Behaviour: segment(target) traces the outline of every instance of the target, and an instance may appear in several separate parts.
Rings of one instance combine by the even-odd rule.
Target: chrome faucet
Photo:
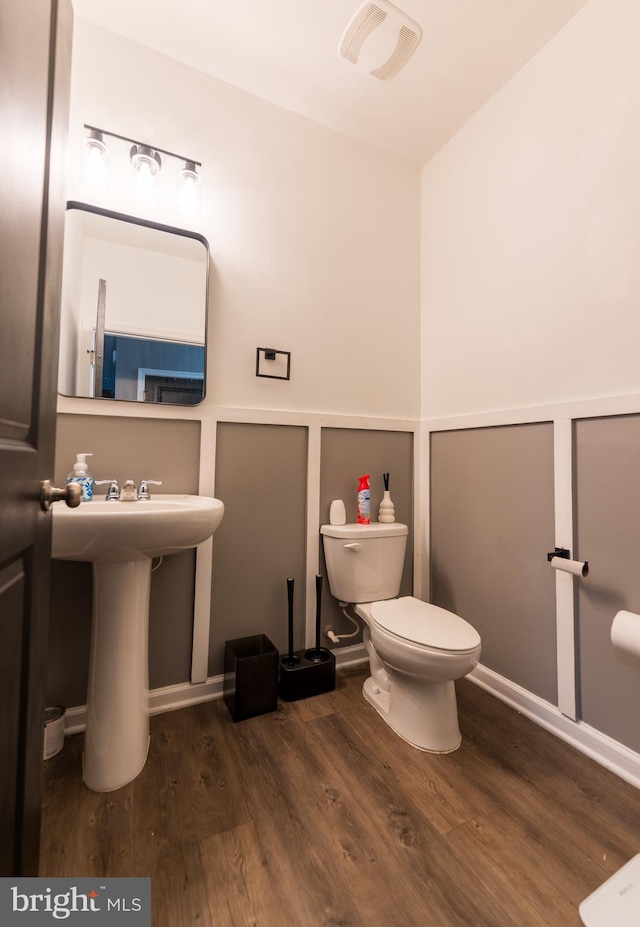
[[[140,501],[145,501],[151,499],[150,493],[148,489],[149,485],[155,485],[159,486],[162,485],[162,481],[142,479],[140,482],[138,487],[137,498]]]
[[[108,484],[108,488],[106,494],[105,501],[117,501],[120,497],[120,488],[117,479],[110,479],[108,480],[96,480],[94,485],[101,485]]]
[[[112,479],[108,480],[95,480],[96,485],[108,484],[105,501],[145,501],[151,498],[149,490],[150,485],[162,486],[162,481],[142,479],[137,488],[134,479],[128,479],[124,480],[121,490],[117,480]]]

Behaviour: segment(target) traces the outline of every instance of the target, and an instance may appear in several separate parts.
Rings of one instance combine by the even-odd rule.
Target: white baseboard
[[[149,714],[153,715],[183,708],[223,697],[224,674],[208,678],[204,683],[191,684],[187,682],[153,690],[149,693]],[[362,663],[368,659],[363,643],[334,649],[337,670]],[[65,736],[84,731],[86,726],[86,705],[67,709],[65,713]]]
[[[557,707],[521,687],[482,665],[478,665],[467,678],[471,681],[549,731],[635,787],[640,789],[640,755],[589,725],[581,721],[575,721],[563,715]]]
[[[349,667],[368,662],[368,657],[363,643],[351,645],[337,648],[333,650],[336,660],[336,665],[337,669]]]
[[[640,755],[582,721],[574,721],[565,716],[553,705],[482,665],[478,665],[467,678],[476,684],[634,786],[640,789]],[[153,690],[150,694],[150,715],[176,710],[222,697],[224,677],[221,673],[199,684],[184,683]],[[364,663],[368,660],[363,643],[335,649],[336,667],[340,669]],[[65,716],[65,736],[84,731],[86,724],[86,705],[67,709]]]

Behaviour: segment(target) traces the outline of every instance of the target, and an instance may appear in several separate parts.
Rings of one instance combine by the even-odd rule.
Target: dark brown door
[[[72,14],[69,0],[0,0],[0,390],[0,875],[37,875],[38,867],[50,552],[51,515],[40,510],[40,482],[52,477],[53,467],[64,187],[64,163],[68,109]]]

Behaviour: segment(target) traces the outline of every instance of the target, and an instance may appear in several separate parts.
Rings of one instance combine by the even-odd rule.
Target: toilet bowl
[[[363,686],[363,694],[394,731],[416,748],[435,753],[447,753],[456,750],[461,742],[454,681],[467,675],[477,665],[481,650],[480,636],[474,628],[460,617],[446,610],[409,596],[397,599],[356,605],[355,610],[365,623],[364,640],[372,673]]]
[[[437,753],[449,753],[458,748],[461,742],[454,682],[475,669],[481,653],[481,636],[467,621],[452,612],[409,596],[397,598],[400,586],[408,528],[398,523],[372,525],[321,526],[330,589],[334,597],[351,605],[365,623],[364,642],[370,663],[371,675],[364,683],[363,692],[366,699],[397,734],[417,749]]]

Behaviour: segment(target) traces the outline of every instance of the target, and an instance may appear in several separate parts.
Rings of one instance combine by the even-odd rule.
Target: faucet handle
[[[149,500],[150,496],[149,489],[148,490],[149,485],[162,485],[162,481],[143,479],[141,479],[138,488],[138,500]]]
[[[118,482],[116,479],[108,479],[104,480],[94,480],[95,485],[100,485],[109,484],[106,495],[106,501],[115,501],[119,500],[120,494],[120,490]]]

